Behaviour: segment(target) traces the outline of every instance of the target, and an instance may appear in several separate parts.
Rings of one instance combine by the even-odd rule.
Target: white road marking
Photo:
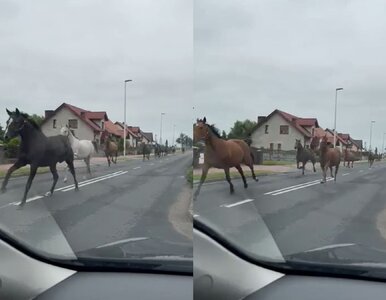
[[[140,169],[142,167],[140,166],[136,167],[134,167],[133,170]]]
[[[194,214],[193,217],[196,218],[200,216],[198,214]]]
[[[147,237],[138,237],[136,238],[132,238],[124,239],[117,241],[109,243],[95,247],[98,249],[115,245],[120,244],[131,242],[139,241],[144,240],[150,239]]]
[[[280,195],[285,193],[301,189],[315,185],[321,184],[319,180],[318,182],[307,184],[309,185],[305,185],[289,189],[276,193],[272,194],[274,196]],[[326,179],[326,181],[330,181],[335,179],[330,177]]]
[[[229,204],[225,205],[227,204],[220,205],[220,207],[224,207],[229,208],[244,204],[250,202],[254,201],[254,199],[248,199],[241,201],[231,204]]]
[[[363,170],[359,170],[359,172],[363,172]]]
[[[299,184],[291,186],[277,190],[265,193],[264,195],[274,194],[274,193],[283,191],[289,189],[296,188],[294,187],[299,187],[305,185],[311,184],[312,183],[316,183],[320,182],[320,179],[312,181]]]
[[[342,176],[346,176],[352,174],[350,173],[343,173]]]
[[[129,171],[121,171],[121,173],[112,175],[107,177],[102,178],[89,182],[80,184],[77,186],[82,187],[91,184],[108,179],[116,177],[127,173]],[[66,192],[75,189],[75,186],[62,190],[62,192]]]
[[[81,184],[89,182],[102,178],[108,177],[115,174],[118,174],[124,171],[118,171],[113,173],[103,175],[98,177],[97,177],[87,180],[80,182],[77,184]],[[74,184],[72,184],[70,185],[55,189],[54,191],[59,191],[72,187],[74,187]]]

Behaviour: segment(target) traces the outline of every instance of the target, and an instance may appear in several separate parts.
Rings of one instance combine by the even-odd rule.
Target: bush
[[[8,158],[16,158],[18,155],[19,148],[20,144],[20,140],[18,138],[14,138],[4,143],[5,155]]]

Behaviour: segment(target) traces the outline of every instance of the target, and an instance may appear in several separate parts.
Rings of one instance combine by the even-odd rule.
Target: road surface
[[[386,164],[382,162],[376,162],[371,169],[364,163],[355,165],[353,169],[341,166],[336,183],[330,180],[325,184],[320,184],[321,174],[319,165],[316,173],[308,171],[305,176],[301,176],[301,169],[288,173],[260,177],[259,183],[253,182],[252,178],[247,178],[249,185],[248,189],[244,189],[241,180],[237,179],[233,180],[236,194],[230,195],[228,183],[224,181],[209,183],[203,186],[200,194],[194,204],[194,217],[222,227],[228,235],[232,235],[241,242],[248,243],[252,249],[258,238],[258,229],[252,215],[261,217],[269,229],[277,244],[281,253],[285,256],[328,245],[344,243],[353,243],[386,250]]]
[[[13,178],[9,182],[6,193],[0,195],[0,227],[32,248],[67,257],[90,255],[90,251],[98,249],[97,256],[124,256],[135,255],[192,257],[192,224],[188,212],[191,191],[185,179],[185,172],[191,164],[191,152],[182,154],[169,155],[160,159],[152,159],[144,162],[140,159],[119,162],[109,168],[106,164],[92,166],[92,178],[86,178],[86,168],[77,168],[77,175],[80,186],[79,192],[74,190],[72,176],[69,174],[67,183],[63,182],[64,172],[59,172],[60,177],[54,194],[50,197],[44,196],[52,184],[52,177],[50,173],[37,175],[32,185],[25,207],[21,210],[17,209],[22,196],[27,178],[23,177]]]

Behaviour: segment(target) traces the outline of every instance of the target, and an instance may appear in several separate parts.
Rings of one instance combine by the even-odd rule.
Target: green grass
[[[263,165],[271,166],[280,165],[278,166],[285,165],[291,165],[296,164],[296,162],[286,161],[281,161],[265,160],[267,161],[263,161]]]
[[[30,171],[30,167],[28,166],[27,166],[19,169],[12,173],[11,177],[24,176],[29,175]],[[49,172],[49,168],[47,167],[42,167],[37,169],[37,174],[41,174]],[[6,174],[7,170],[0,170],[0,178],[4,178]]]
[[[208,174],[205,181],[207,182],[210,181],[215,181],[226,180],[224,171],[220,173],[214,173]],[[256,176],[264,176],[268,175],[275,174],[278,172],[261,170],[256,170],[255,173]],[[239,171],[231,171],[230,174],[231,179],[240,178],[241,178],[241,175],[237,172]],[[193,176],[193,180],[194,182],[199,181],[201,177],[201,173],[199,174],[194,174]],[[247,179],[251,177],[251,172],[249,171],[244,171],[244,174]]]

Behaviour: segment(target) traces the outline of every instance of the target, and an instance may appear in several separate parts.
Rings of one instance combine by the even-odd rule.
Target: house
[[[361,150],[359,145],[358,145],[354,139],[353,140],[349,134],[346,134],[338,133],[339,137],[340,137],[346,142],[347,148],[351,149],[352,151],[357,152]]]
[[[259,148],[263,147],[263,148],[272,150],[285,151],[294,150],[295,142],[296,139],[300,139],[305,146],[309,146],[315,129],[320,127],[316,118],[301,118],[277,109],[267,116],[259,116],[258,118],[256,127],[251,132],[252,147]]]
[[[45,110],[45,118],[41,126],[43,133],[48,136],[58,135],[62,126],[68,125],[76,137],[80,139],[91,140],[95,141],[99,144],[101,142],[102,134],[105,130],[105,122],[109,120],[106,112],[100,112],[89,111],[67,103],[64,103],[54,110]]]
[[[143,142],[143,143],[148,144],[152,142],[152,133],[150,139],[150,133],[146,134],[139,128],[141,127],[133,126],[128,126],[129,130],[134,133],[137,137],[137,143],[139,144]]]
[[[137,147],[138,143],[138,135],[136,134],[126,125],[126,137],[127,145],[130,147]],[[114,122],[115,125],[121,133],[121,137],[123,138],[124,134],[124,123],[118,122]]]

